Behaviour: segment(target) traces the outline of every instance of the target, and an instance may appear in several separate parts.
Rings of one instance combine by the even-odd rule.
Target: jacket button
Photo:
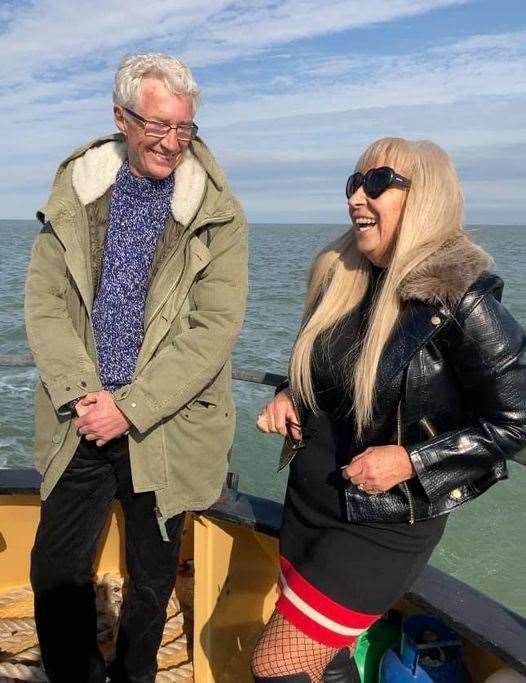
[[[81,387],[85,388],[87,385],[88,384],[84,381],[80,381],[82,382],[80,383]]]
[[[134,402],[132,402],[131,405],[132,408],[135,408],[137,404]]]
[[[441,322],[441,318],[438,316],[435,315],[431,317],[431,322],[434,326],[438,326]]]
[[[453,499],[454,500],[458,500],[462,498],[462,491],[458,488],[453,490],[449,493],[449,497]]]
[[[66,386],[65,389],[66,391],[70,391],[71,389],[71,387],[70,386]]]

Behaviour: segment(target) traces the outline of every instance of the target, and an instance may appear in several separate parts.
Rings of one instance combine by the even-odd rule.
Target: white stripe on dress
[[[294,592],[288,585],[282,573],[280,573],[280,582],[282,589],[282,594],[296,607],[309,618],[325,628],[329,630],[342,635],[357,636],[367,630],[367,628],[354,628],[346,627],[330,619],[313,608]]]

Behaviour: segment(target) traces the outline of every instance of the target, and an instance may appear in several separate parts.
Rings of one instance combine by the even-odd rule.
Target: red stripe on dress
[[[339,634],[325,628],[308,617],[289,601],[283,594],[278,600],[275,607],[287,622],[292,624],[297,630],[303,633],[313,640],[329,647],[339,648],[352,645],[355,641],[357,636]]]
[[[330,598],[326,596],[306,580],[285,557],[280,556],[281,571],[290,589],[312,608],[328,618],[346,627],[360,629],[368,629],[382,614],[367,614],[354,611],[344,607]]]

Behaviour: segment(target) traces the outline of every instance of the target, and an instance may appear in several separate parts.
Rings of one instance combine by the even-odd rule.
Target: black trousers
[[[107,675],[103,658],[97,646],[95,595],[93,583],[93,562],[101,532],[107,519],[113,499],[119,498],[124,512],[126,536],[126,559],[129,578],[127,585],[116,645],[116,658],[109,670],[112,683],[154,683],[157,670],[156,656],[161,641],[167,604],[175,584],[180,540],[184,514],[175,516],[165,522],[170,542],[162,541],[155,514],[155,495],[151,492],[134,494],[132,484],[127,437],[123,437],[100,448],[82,438],[75,455],[47,500],[42,503],[41,517],[31,558],[31,581],[35,597],[35,618],[44,667],[51,683],[105,683]]]

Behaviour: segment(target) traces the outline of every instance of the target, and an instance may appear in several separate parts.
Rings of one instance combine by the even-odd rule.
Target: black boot
[[[324,672],[323,679],[323,683],[360,683],[359,673],[353,658],[350,655],[349,648],[344,648],[338,652],[327,666]]]
[[[254,677],[254,683],[311,683],[311,678],[307,674],[303,673],[297,673],[284,676],[272,677]]]

